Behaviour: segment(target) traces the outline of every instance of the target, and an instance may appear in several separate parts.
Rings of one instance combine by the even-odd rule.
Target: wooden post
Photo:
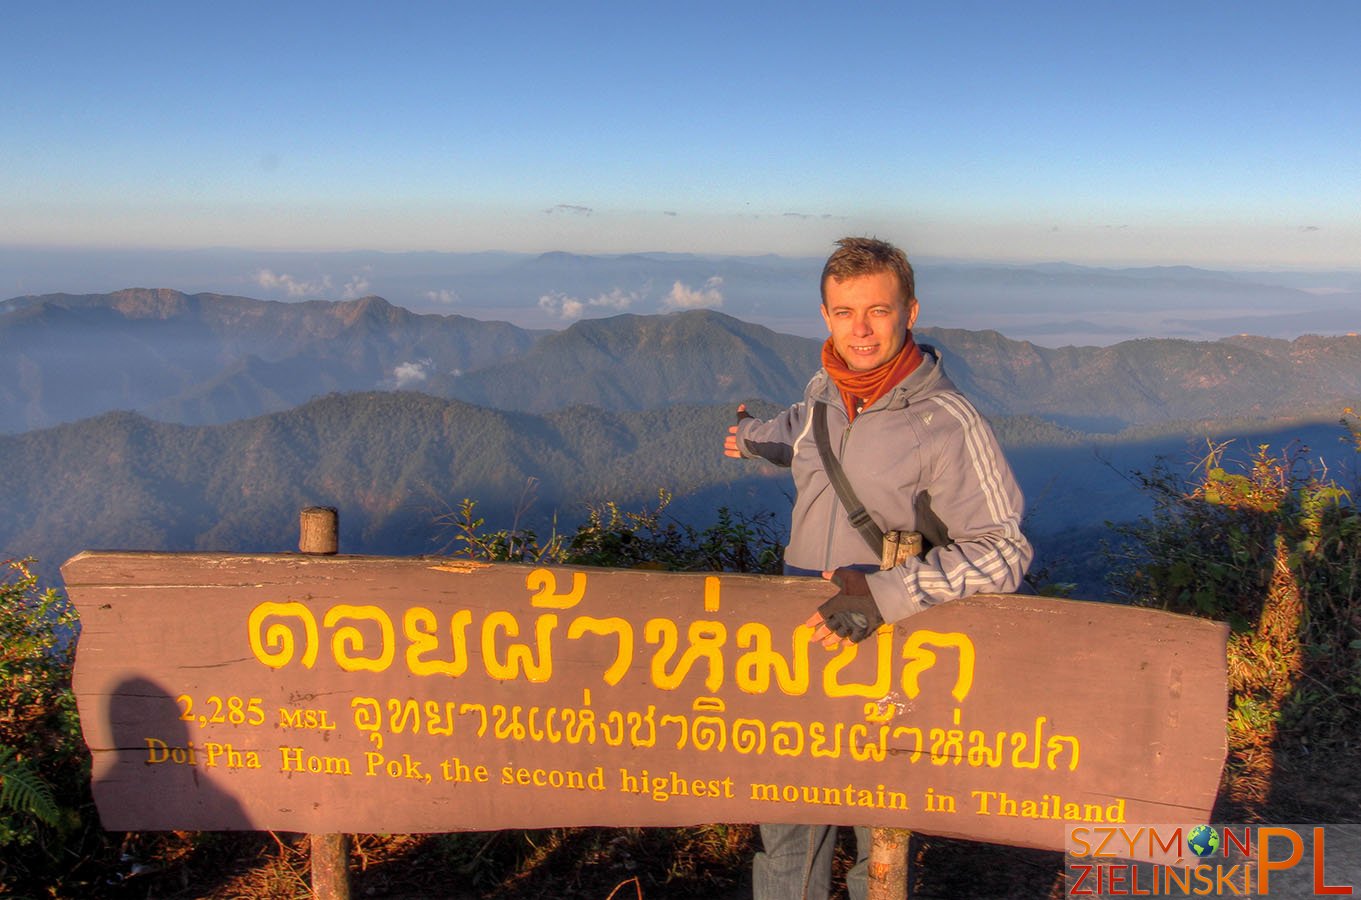
[[[310,845],[312,896],[317,900],[351,900],[351,890],[348,865],[349,840],[346,834],[311,834],[309,838]],[[331,555],[338,553],[338,510],[332,507],[307,507],[300,512],[299,549],[304,554]]]
[[[909,895],[910,885],[909,876],[910,866],[908,856],[911,834],[907,829],[887,827],[873,827],[871,831],[871,846],[868,859],[867,900],[905,900]]]
[[[902,828],[874,827],[871,831],[871,844],[868,860],[867,900],[906,900],[910,891],[909,868],[909,851],[911,832]],[[881,569],[886,570],[902,564],[908,558],[922,555],[923,549],[922,535],[918,532],[893,531],[885,534],[882,552]]]
[[[312,895],[315,900],[351,900],[351,889],[348,866],[349,844],[348,834],[313,834],[309,836],[310,846]]]
[[[300,513],[299,549],[302,553],[320,555],[334,555],[338,553],[338,510],[333,507],[306,507]]]

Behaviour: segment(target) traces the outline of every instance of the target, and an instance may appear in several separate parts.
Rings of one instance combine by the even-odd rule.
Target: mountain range
[[[581,320],[560,331],[536,331],[454,315],[416,314],[377,298],[289,303],[210,294],[134,289],[99,295],[45,295],[0,302],[0,418],[4,431],[21,432],[122,409],[181,424],[218,424],[284,409],[332,392],[410,389],[506,410],[545,412],[583,404],[615,411],[651,409],[678,403],[735,403],[760,397],[784,404],[797,398],[818,361],[820,341],[776,332],[712,310]],[[1106,432],[1173,421],[1332,412],[1361,395],[1361,336],[1303,336],[1292,341],[1241,336],[1212,341],[1141,338],[1104,347],[1047,348],[989,331],[924,328],[918,338],[939,348],[952,378],[987,415],[1032,415],[1080,431]]]
[[[463,317],[411,313],[374,296],[353,301],[288,303],[163,290],[128,290],[112,294],[24,297],[0,303],[0,408],[10,433],[0,436],[0,556],[38,555],[47,574],[71,554],[86,548],[280,550],[294,545],[298,508],[318,503],[342,510],[342,547],[352,553],[422,553],[445,548],[453,535],[439,523],[465,497],[477,500],[491,527],[572,528],[590,503],[647,504],[664,488],[675,495],[674,516],[709,521],[715,507],[784,513],[793,490],[783,470],[723,458],[718,447],[738,401],[764,416],[797,398],[818,361],[820,341],[783,334],[710,310],[584,320],[552,333]],[[1361,337],[1270,339],[1243,336],[1210,342],[1144,338],[1107,347],[1044,348],[985,331],[922,329],[919,338],[938,347],[953,379],[989,415],[1028,496],[1027,530],[1049,560],[1079,561],[1060,576],[1100,593],[1092,557],[1109,521],[1128,521],[1149,508],[1129,472],[1150,470],[1159,456],[1178,467],[1204,453],[1207,436],[1237,435],[1244,447],[1303,439],[1343,472],[1337,413],[1361,395]]]

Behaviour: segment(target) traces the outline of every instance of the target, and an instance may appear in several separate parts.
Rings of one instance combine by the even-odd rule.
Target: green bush
[[[59,865],[62,841],[81,825],[78,810],[84,805],[88,780],[88,756],[81,737],[71,683],[76,627],[75,611],[56,590],[39,591],[29,560],[3,562],[4,572],[0,579],[0,854],[7,860],[0,872],[0,883]]]
[[[441,518],[438,523],[452,532],[458,555],[484,560],[653,569],[672,571],[723,571],[775,574],[781,572],[783,556],[782,535],[773,512],[735,513],[724,507],[716,510],[716,522],[700,529],[680,522],[667,514],[672,495],[663,489],[655,506],[632,511],[623,509],[613,501],[590,507],[587,518],[570,536],[554,532],[541,541],[535,530],[515,528],[487,531],[484,519],[476,515],[476,501],[464,498],[455,512]]]
[[[1230,792],[1241,813],[1264,813],[1272,782],[1284,771],[1299,771],[1357,754],[1356,734],[1361,734],[1361,516],[1348,491],[1306,462],[1306,447],[1277,453],[1262,445],[1245,465],[1229,466],[1223,461],[1228,444],[1212,445],[1191,479],[1181,479],[1162,465],[1140,479],[1156,503],[1153,515],[1121,530],[1128,542],[1113,568],[1113,586],[1135,603],[1227,621],[1232,629],[1228,645]]]

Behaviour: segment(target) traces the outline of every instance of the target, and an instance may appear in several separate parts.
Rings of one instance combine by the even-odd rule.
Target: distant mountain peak
[[[179,291],[165,288],[152,289],[142,288],[131,288],[115,292],[110,295],[110,306],[128,318],[168,319],[185,313],[191,305],[189,296]]]
[[[369,314],[376,314],[390,315],[393,311],[410,312],[403,308],[395,306],[384,298],[376,295],[369,295],[358,299],[331,302],[334,309],[343,316],[352,313],[356,315]]]
[[[589,256],[561,251],[548,251],[534,258],[533,263],[538,264],[559,264],[563,263],[580,264],[593,259]]]

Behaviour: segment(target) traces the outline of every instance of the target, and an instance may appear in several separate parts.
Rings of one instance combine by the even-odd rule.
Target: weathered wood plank
[[[271,829],[316,832],[410,832],[576,825],[670,825],[722,821],[809,822],[882,825],[1030,846],[1063,848],[1064,823],[1206,821],[1225,752],[1225,625],[1116,605],[1015,596],[980,596],[941,605],[867,641],[856,651],[809,646],[802,623],[830,588],[816,579],[490,565],[443,560],[272,555],[86,553],[69,560],[62,574],[83,618],[75,685],[102,819],[109,829]]]

